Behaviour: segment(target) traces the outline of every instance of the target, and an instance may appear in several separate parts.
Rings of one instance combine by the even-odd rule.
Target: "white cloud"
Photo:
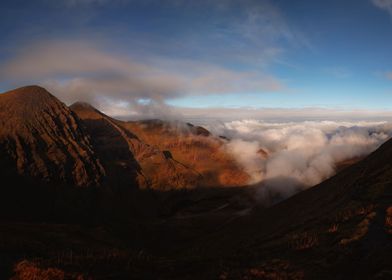
[[[186,120],[200,124],[214,124],[218,125],[223,122],[235,121],[240,119],[250,119],[265,120],[269,122],[278,122],[278,123],[294,121],[319,120],[330,120],[334,121],[349,120],[353,121],[370,120],[377,120],[379,121],[392,120],[392,110],[383,110],[346,109],[332,108],[320,108],[316,107],[296,108],[273,108],[242,107],[238,108],[174,108]]]
[[[34,41],[29,42],[23,41],[12,57],[7,55],[7,60],[0,67],[0,81],[18,86],[28,82],[41,84],[60,94],[60,98],[68,102],[79,100],[88,101],[111,98],[115,101],[133,102],[133,98],[167,98],[190,94],[197,94],[276,91],[285,88],[284,82],[277,77],[267,72],[268,66],[282,56],[285,48],[307,44],[305,39],[292,25],[287,23],[279,9],[266,0],[245,0],[240,2],[233,0],[203,0],[199,1],[183,0],[144,1],[134,0],[63,0],[58,2],[48,1],[52,6],[65,5],[77,8],[77,12],[71,14],[71,22],[75,22],[75,38],[91,38],[83,41],[67,40],[44,40],[46,34],[52,34],[50,23],[40,25],[42,34]],[[176,26],[170,25],[165,17],[159,15],[151,22],[157,26],[139,33],[138,28],[129,28],[126,23],[108,21],[108,27],[97,30],[87,28],[91,19],[99,16],[104,17],[107,9],[103,5],[124,4],[124,9],[145,9],[147,17],[151,16],[147,11],[164,7],[187,16],[179,18]],[[92,37],[109,39],[113,45],[109,46],[101,41],[91,40]],[[68,37],[59,32],[59,38]],[[85,5],[88,9],[78,9]],[[209,17],[199,17],[204,13]]]
[[[386,11],[392,16],[392,0],[372,0],[372,3],[377,7]]]
[[[244,169],[250,176],[251,180],[247,183],[254,184],[259,182],[263,179],[262,174],[262,170],[264,162],[262,157],[258,153],[261,147],[259,141],[245,141],[241,139],[234,139],[228,142],[226,147],[228,151],[234,155],[236,159]]]
[[[96,48],[92,43],[81,41],[46,41],[38,44],[30,45],[18,51],[15,56],[0,66],[0,76],[4,82],[14,81],[19,84],[23,81],[38,82],[45,86],[61,99],[68,103],[74,102],[79,100],[92,102],[96,105],[105,100],[133,103],[139,99],[152,99],[156,101],[162,101],[167,99],[184,95],[194,94],[198,95],[214,93],[247,92],[275,91],[285,87],[278,79],[258,71],[239,71],[213,64],[205,63],[193,60],[167,59],[155,57],[146,59],[142,62],[125,55],[114,55],[106,51]]]
[[[244,168],[252,177],[251,183],[260,183],[260,194],[263,199],[280,199],[285,198],[299,191],[313,186],[334,175],[338,166],[345,161],[364,157],[374,150],[392,135],[392,124],[384,122],[353,122],[331,121],[314,121],[279,123],[272,123],[256,120],[241,120],[206,126],[213,132],[219,135],[223,135],[231,139],[227,144],[227,148]],[[267,158],[260,157],[259,149],[263,149],[268,154]],[[263,201],[268,204],[272,201]]]

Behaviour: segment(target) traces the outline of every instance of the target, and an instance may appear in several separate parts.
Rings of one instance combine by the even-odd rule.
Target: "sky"
[[[28,84],[37,84],[45,87],[67,104],[77,101],[86,101],[111,114],[120,116],[153,115],[158,111],[177,116],[178,112],[194,116],[221,114],[244,115],[260,114],[262,109],[275,115],[302,115],[297,111],[324,116],[359,115],[376,117],[392,115],[392,0],[335,0],[325,1],[303,0],[198,0],[56,0],[2,0],[0,6],[0,92]]]

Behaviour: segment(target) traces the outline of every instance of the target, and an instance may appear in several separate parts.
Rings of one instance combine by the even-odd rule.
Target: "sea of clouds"
[[[224,148],[235,157],[238,162],[251,177],[249,184],[258,186],[260,199],[266,204],[271,204],[286,198],[300,191],[311,187],[336,174],[339,164],[349,160],[358,160],[371,153],[392,136],[392,123],[384,122],[373,122],[359,121],[355,122],[341,121],[317,121],[283,122],[275,123],[252,119],[211,123],[204,126],[217,135],[225,136],[230,139]]]

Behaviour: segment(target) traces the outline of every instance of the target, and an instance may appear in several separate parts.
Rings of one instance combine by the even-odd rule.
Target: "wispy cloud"
[[[104,104],[99,108],[109,115],[125,120],[132,120],[158,118],[171,120],[172,119],[178,119],[200,125],[207,125],[210,127],[217,127],[223,123],[240,120],[247,120],[251,119],[282,123],[326,120],[329,121],[340,121],[344,120],[348,122],[371,121],[379,122],[380,121],[392,121],[392,110],[371,110],[359,109],[353,110],[316,108],[251,108],[247,107],[233,108],[225,108],[221,107],[211,108],[188,108],[171,106],[164,103],[154,102],[131,104],[133,105],[117,102],[113,102],[109,104]]]
[[[388,80],[392,80],[392,72],[387,72],[386,71],[385,76]]]
[[[320,120],[329,120],[333,121],[344,120],[383,120],[381,121],[392,120],[392,110],[383,110],[347,109],[310,107],[300,108],[256,108],[176,108],[178,114],[189,120],[198,121],[200,124],[207,123],[234,121],[240,119],[251,119],[264,120],[278,122],[302,121],[311,120],[315,121]]]
[[[153,26],[152,30],[145,30],[141,33],[131,31],[128,24],[124,29],[116,24],[116,30],[120,29],[131,37],[130,44],[142,44],[146,52],[161,52],[187,57],[191,56],[203,60],[221,64],[238,65],[260,69],[281,58],[281,54],[288,48],[296,47],[305,48],[311,48],[311,44],[305,35],[292,24],[288,22],[279,9],[268,0],[245,0],[241,1],[233,0],[202,0],[198,1],[186,0],[164,0],[160,1],[146,0],[61,0],[68,6],[77,8],[81,6],[90,6],[89,12],[96,10],[95,17],[104,17],[108,6],[117,6],[122,4],[125,10],[133,10],[141,7],[147,19],[150,15],[155,17],[147,24]],[[148,12],[154,10],[172,10],[174,14],[181,13],[174,26],[166,17],[161,18]],[[110,38],[112,34],[105,34]],[[165,33],[169,30],[169,34]]]
[[[274,77],[259,71],[246,71],[236,70],[214,64],[205,63],[192,60],[170,59],[156,57],[140,61],[127,55],[112,54],[104,50],[99,49],[89,42],[79,41],[47,41],[26,47],[17,52],[13,57],[0,66],[0,75],[3,81],[28,82],[37,82],[46,86],[63,100],[69,103],[79,100],[98,102],[108,100],[133,103],[139,99],[152,99],[156,101],[163,101],[167,99],[186,95],[221,94],[237,92],[252,92],[277,91],[284,87],[283,83]]]
[[[346,68],[344,67],[328,67],[323,69],[324,73],[325,73],[328,75],[338,79],[344,79],[348,78],[352,76],[352,72]]]
[[[371,0],[373,4],[377,7],[386,11],[392,16],[392,0]]]
[[[109,4],[111,5],[116,4],[123,4],[128,3],[134,1],[132,0],[62,0],[57,3],[61,3],[70,8],[80,8],[78,7],[83,6],[85,7],[94,5],[95,6],[101,6]]]
[[[14,47],[0,63],[0,81],[9,86],[18,86],[28,83],[37,83],[47,87],[68,104],[79,99],[97,104],[134,104],[140,99],[150,99],[161,104],[167,99],[190,95],[275,92],[286,90],[287,84],[270,70],[275,62],[283,63],[286,49],[309,46],[307,40],[293,25],[289,23],[277,7],[267,0],[246,0],[239,2],[235,0],[203,0],[199,1],[183,0],[144,1],[138,0],[64,0],[58,1],[38,0],[51,8],[53,18],[58,14],[67,22],[54,27],[44,17],[32,34],[22,36],[19,49]],[[126,10],[131,14],[139,10],[143,13],[143,17],[130,17],[125,20],[116,20],[111,12],[124,16]],[[59,4],[71,9],[63,9],[65,14],[59,13]],[[165,13],[169,12],[177,16],[173,20]],[[49,38],[44,34],[59,34],[54,38]],[[101,21],[98,17],[106,20],[105,24],[97,26]],[[73,29],[68,31],[70,21]]]

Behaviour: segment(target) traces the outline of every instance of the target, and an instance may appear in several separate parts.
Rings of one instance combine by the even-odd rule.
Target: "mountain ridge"
[[[162,151],[141,141],[133,132],[124,128],[123,122],[114,119],[102,113],[92,106],[84,103],[77,102],[70,106],[71,110],[82,119],[88,131],[96,141],[94,143],[95,148],[102,159],[109,173],[108,177],[119,177],[118,170],[126,179],[121,182],[115,182],[116,185],[129,184],[125,180],[129,180],[130,184],[136,185],[141,188],[150,188],[163,190],[181,188],[191,188],[197,186],[198,174],[192,170],[181,165],[171,159]],[[128,175],[133,172],[131,176]],[[110,184],[114,182],[107,182]]]
[[[248,176],[222,148],[223,140],[213,136],[204,128],[187,123],[170,123],[159,120],[149,120],[134,122],[120,121],[106,115],[87,103],[77,102],[68,107],[45,89],[39,86],[26,86],[0,94],[1,124],[0,140],[3,148],[2,153],[15,163],[19,174],[29,175],[48,181],[53,180],[81,186],[98,186],[102,184],[106,186],[148,188],[164,190],[210,186],[241,186],[246,184]],[[194,155],[201,153],[200,156],[191,158],[187,155],[191,150]],[[160,141],[156,141],[156,136],[163,137],[165,145]]]
[[[58,180],[81,186],[97,185],[104,175],[104,171],[99,161],[95,157],[90,143],[90,139],[84,130],[79,118],[66,106],[42,87],[34,86],[28,86],[4,93],[0,95],[0,141],[3,152],[15,161],[19,174],[27,174],[47,180]]]

